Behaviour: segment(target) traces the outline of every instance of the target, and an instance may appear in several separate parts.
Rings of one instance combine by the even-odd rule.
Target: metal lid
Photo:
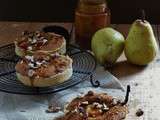
[[[82,2],[88,4],[94,4],[92,5],[102,4],[106,3],[106,0],[79,0]]]
[[[78,11],[81,12],[91,14],[103,13],[106,12],[107,8],[107,4],[105,0],[80,0],[78,6]]]

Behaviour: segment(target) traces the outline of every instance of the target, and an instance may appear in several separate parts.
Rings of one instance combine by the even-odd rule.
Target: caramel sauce
[[[103,2],[98,2],[94,0],[93,1],[89,0],[80,0],[78,7],[75,14],[75,27],[76,41],[80,46],[82,48],[87,49],[91,49],[91,41],[92,37],[96,31],[100,29],[110,25],[110,11],[107,6],[107,3],[101,0],[98,0]]]

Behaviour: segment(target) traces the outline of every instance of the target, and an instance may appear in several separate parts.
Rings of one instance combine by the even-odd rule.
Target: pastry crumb
[[[46,109],[46,113],[56,113],[60,111],[61,111],[61,107],[59,107],[49,106],[47,110]]]

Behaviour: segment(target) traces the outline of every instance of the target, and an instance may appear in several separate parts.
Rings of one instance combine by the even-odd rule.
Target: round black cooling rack
[[[15,54],[14,49],[15,49],[14,44],[11,44],[6,46],[0,47],[0,91],[17,94],[30,95],[36,95],[54,93],[72,87],[84,81],[89,79],[91,83],[94,87],[98,87],[100,85],[99,81],[94,80],[92,79],[92,75],[96,67],[96,62],[93,56],[89,52],[83,51],[72,45],[69,45],[68,48],[67,53],[73,60],[73,74],[71,78],[65,82],[54,86],[41,88],[35,87],[31,87],[25,86],[17,80],[17,78],[15,72],[15,66],[17,62],[20,58]]]

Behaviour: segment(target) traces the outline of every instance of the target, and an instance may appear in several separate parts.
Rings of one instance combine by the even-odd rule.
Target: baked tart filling
[[[58,54],[49,54],[41,52],[38,52],[33,55],[26,55],[21,61],[17,63],[16,67],[16,71],[21,74],[25,76],[32,77],[37,77],[35,78],[41,77],[45,78],[46,77],[50,77],[57,74],[61,73],[68,68],[71,68],[72,62],[71,58],[67,57],[69,56],[63,56]]]
[[[15,42],[16,47],[18,47],[16,52],[17,54],[20,50],[18,49],[21,49],[21,51],[26,52],[32,52],[40,50],[43,51],[52,52],[56,52],[60,49],[65,49],[66,42],[63,36],[57,34],[51,33],[47,33],[38,31],[32,32],[26,31],[22,33],[22,34]],[[65,51],[66,50],[62,51],[65,52]]]
[[[64,116],[63,120],[121,120],[125,118],[128,111],[127,105],[123,105],[120,103],[123,103],[119,100],[110,96],[109,95],[104,93],[98,94],[95,93],[91,91],[89,91],[86,95],[82,97],[78,97],[76,98],[67,106],[66,111],[67,111],[65,116]]]
[[[61,55],[57,53],[51,54],[43,52],[36,52],[32,55],[27,55],[22,58],[22,60],[17,63],[15,68],[18,80],[19,80],[24,84],[28,86],[37,87],[46,87],[51,86],[56,84],[61,83],[69,79],[72,75],[73,70],[72,67],[72,59],[68,56]]]

